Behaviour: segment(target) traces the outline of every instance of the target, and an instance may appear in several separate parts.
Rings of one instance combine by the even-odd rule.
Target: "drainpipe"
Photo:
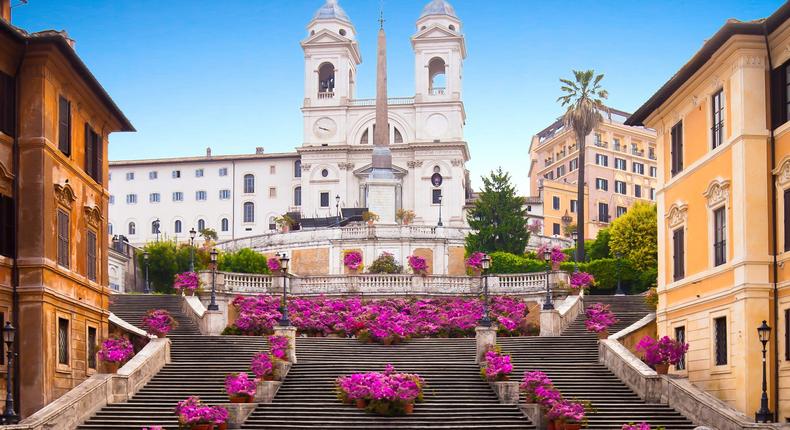
[[[771,182],[770,186],[771,192],[771,197],[772,215],[771,219],[773,235],[772,246],[773,306],[773,333],[774,337],[773,370],[773,384],[772,388],[774,401],[774,422],[778,422],[779,406],[779,344],[778,327],[779,322],[778,291],[778,249],[777,244],[778,240],[777,225],[777,192],[775,184],[776,177],[774,173],[776,166],[776,145],[772,117],[768,116],[770,138]],[[769,69],[767,77],[768,81],[769,106],[771,106],[772,84],[771,79],[773,68],[772,58],[768,38],[768,31],[764,21],[763,24],[763,33],[767,54]]]

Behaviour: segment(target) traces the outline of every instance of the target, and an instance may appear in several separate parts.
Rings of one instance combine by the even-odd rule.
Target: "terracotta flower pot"
[[[367,401],[364,399],[356,399],[355,404],[358,409],[365,409],[367,406]]]
[[[579,423],[570,423],[566,422],[565,424],[564,422],[564,429],[567,430],[580,430],[581,428],[581,424]]]
[[[597,338],[600,340],[606,339],[609,337],[609,333],[607,329],[603,331],[597,333]]]
[[[210,430],[212,426],[212,424],[206,423],[202,424],[192,424],[190,427],[191,430]]]
[[[233,395],[229,395],[230,402],[233,403],[251,403],[252,397],[252,396],[245,394],[237,394]]]
[[[668,374],[669,367],[669,363],[660,363],[653,366],[655,367],[655,371],[660,375],[664,375]]]
[[[409,403],[404,406],[404,412],[406,415],[410,415],[413,414],[414,409],[414,405],[413,403]]]
[[[264,375],[263,374],[262,380],[265,381],[274,381],[275,379],[275,375],[272,373]]]
[[[220,424],[216,424],[215,427],[216,430],[227,430],[228,426],[228,424],[226,423],[222,423]]]
[[[118,370],[120,366],[120,363],[116,362],[105,362],[106,373],[112,374],[117,373]]]
[[[558,430],[556,423],[554,420],[549,419],[548,421],[547,419],[547,430]]]

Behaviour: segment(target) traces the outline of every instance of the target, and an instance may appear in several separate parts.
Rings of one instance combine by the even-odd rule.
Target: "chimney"
[[[5,21],[9,23],[11,22],[11,0],[0,0],[0,18]]]
[[[211,157],[212,153],[212,151],[210,147],[207,147],[206,150],[206,157]]]
[[[256,152],[254,153],[259,154],[263,154],[264,152],[264,147],[256,147]]]

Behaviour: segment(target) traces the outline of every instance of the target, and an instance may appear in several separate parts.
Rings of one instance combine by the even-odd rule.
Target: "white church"
[[[132,244],[142,244],[158,238],[188,240],[189,230],[214,229],[220,242],[265,236],[278,229],[276,219],[286,213],[301,222],[296,231],[341,226],[365,210],[377,213],[380,225],[394,225],[396,209],[414,210],[414,225],[459,229],[450,235],[463,237],[466,225],[464,207],[472,192],[466,164],[471,155],[464,139],[465,112],[462,94],[463,62],[467,55],[461,21],[450,4],[443,0],[431,0],[419,14],[411,41],[414,53],[415,92],[412,96],[386,97],[386,50],[382,45],[384,30],[380,30],[379,63],[377,98],[356,98],[357,69],[362,66],[355,27],[337,0],[326,0],[309,22],[305,39],[301,43],[304,54],[303,144],[290,153],[267,153],[261,148],[248,155],[212,155],[210,148],[205,155],[193,157],[110,161],[110,234],[123,236]],[[384,186],[375,173],[373,155],[376,151],[386,159]]]

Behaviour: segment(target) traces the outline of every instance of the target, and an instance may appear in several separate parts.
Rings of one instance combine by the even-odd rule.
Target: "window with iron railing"
[[[712,122],[711,133],[712,149],[715,149],[723,143],[723,109],[724,111],[723,102],[723,89],[721,89],[712,96],[711,108],[712,106]]]
[[[726,317],[719,317],[714,319],[715,352],[715,365],[719,366],[728,364],[727,326],[727,321]]]
[[[675,340],[683,345],[685,342],[685,326],[678,326],[674,328]],[[685,359],[685,354],[682,354],[679,361],[675,366],[675,370],[685,370],[686,366]]]
[[[718,266],[726,263],[726,216],[725,207],[721,207],[713,211],[714,223],[714,265]]]

